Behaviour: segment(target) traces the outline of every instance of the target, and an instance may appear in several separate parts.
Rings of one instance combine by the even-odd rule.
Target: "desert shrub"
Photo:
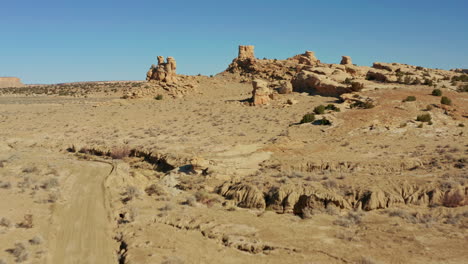
[[[417,85],[421,84],[421,82],[419,78],[415,78],[412,83],[413,85]]]
[[[126,197],[125,199],[128,201],[137,198],[139,198],[141,194],[140,190],[137,187],[133,186],[127,186],[125,190],[124,194]]]
[[[405,76],[403,80],[403,83],[406,84],[411,84],[412,82],[412,78],[409,76]]]
[[[459,123],[458,127],[464,127],[466,126],[462,123]]]
[[[38,245],[42,244],[44,240],[40,235],[36,235],[36,236],[29,240],[29,243],[32,245]]]
[[[333,224],[345,227],[350,227],[354,225],[360,224],[362,222],[362,218],[363,214],[361,213],[353,212],[349,212],[348,215],[339,217],[338,219],[333,222]]]
[[[315,121],[315,115],[311,113],[304,115],[301,121],[300,122],[301,124],[306,123],[310,123],[314,121]]]
[[[325,107],[324,105],[320,105],[316,107],[315,107],[313,111],[315,114],[324,114],[325,112]]]
[[[14,248],[9,250],[10,253],[15,257],[15,261],[18,262],[23,262],[27,260],[29,255],[29,254],[25,246],[21,243],[15,243],[15,247]]]
[[[360,91],[364,88],[364,84],[363,83],[355,82],[351,82],[351,90],[356,92]]]
[[[427,105],[425,110],[427,111],[431,111],[433,108],[433,106],[429,104]]]
[[[158,196],[162,196],[167,194],[165,190],[160,186],[155,184],[153,184],[145,188],[145,193],[146,192],[148,196],[152,196],[154,195]]]
[[[337,107],[333,104],[329,104],[324,108],[327,110],[335,111],[336,112],[340,112],[340,108]]]
[[[451,99],[445,96],[444,95],[441,99],[441,104],[447,105],[451,105],[452,103]]]
[[[423,128],[424,124],[423,126],[423,123],[421,123],[416,127],[419,128]]]
[[[42,185],[41,186],[42,188],[47,190],[51,188],[55,188],[59,186],[59,181],[55,178],[51,178],[49,179],[44,181]]]
[[[161,94],[159,94],[153,98],[156,100],[162,100],[163,99],[163,95]]]
[[[343,84],[351,84],[352,80],[353,79],[347,78],[343,81]]]
[[[114,159],[122,159],[129,156],[131,153],[131,152],[130,148],[126,145],[123,146],[115,147],[110,151],[110,157]]]
[[[430,122],[431,120],[432,119],[430,114],[428,113],[426,114],[422,114],[417,116],[416,121],[425,122]]]
[[[318,120],[313,124],[320,125],[331,125],[331,121],[330,121],[324,117],[320,120]]]
[[[12,185],[11,184],[10,182],[4,182],[0,183],[0,188],[5,189],[10,189]]]
[[[8,228],[12,226],[12,224],[10,220],[4,217],[3,216],[0,220],[0,226],[2,226]]]
[[[441,96],[442,95],[442,91],[439,89],[435,89],[432,91],[432,95],[435,96]]]
[[[433,86],[434,85],[434,81],[430,79],[426,78],[424,80],[424,84],[429,86]]]
[[[213,205],[214,203],[219,202],[219,198],[205,191],[197,191],[194,195],[195,198],[197,202],[207,205],[209,207]]]
[[[466,205],[468,205],[468,202],[465,202],[465,196],[462,194],[458,192],[452,192],[454,193],[447,192],[444,196],[442,202],[443,205],[447,207],[456,207]]]
[[[405,102],[409,102],[416,101],[416,97],[414,96],[408,96],[402,101]]]
[[[460,87],[456,90],[459,92],[468,92],[468,85],[465,85]]]
[[[357,108],[370,109],[374,107],[375,107],[372,103],[372,102],[367,101],[365,102],[357,101],[350,105],[351,108]]]
[[[452,82],[459,82],[457,81],[464,82],[468,82],[468,75],[464,74],[463,75],[455,76],[452,77]]]
[[[24,216],[24,220],[16,225],[19,228],[32,228],[33,226],[33,215],[29,214],[28,214]]]

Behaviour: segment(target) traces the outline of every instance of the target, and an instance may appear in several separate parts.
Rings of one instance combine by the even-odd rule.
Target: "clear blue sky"
[[[301,0],[236,1],[208,0],[204,1],[154,0],[59,0],[0,0],[0,76],[18,76],[26,83],[51,83],[77,81],[116,80],[143,80],[150,65],[156,62],[156,55],[173,56],[177,61],[178,73],[211,75],[223,71],[237,54],[237,45],[242,44],[256,45],[256,56],[283,59],[308,50],[315,51],[317,58],[328,63],[339,63],[341,55],[351,55],[355,64],[370,65],[373,61],[398,62],[436,68],[468,68],[468,0],[425,1],[415,0],[370,1],[349,0],[321,1]]]

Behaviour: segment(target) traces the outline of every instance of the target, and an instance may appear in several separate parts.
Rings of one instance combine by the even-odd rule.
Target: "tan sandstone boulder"
[[[252,95],[252,102],[254,106],[260,105],[264,105],[268,104],[271,100],[272,95],[273,91],[269,88],[268,89],[268,84],[265,80],[256,79],[252,81],[253,88]]]
[[[298,92],[302,92],[317,93],[322,95],[337,96],[341,94],[351,92],[351,89],[343,84],[336,81],[325,75],[319,74],[313,72],[305,71],[301,71],[291,81],[294,91]]]

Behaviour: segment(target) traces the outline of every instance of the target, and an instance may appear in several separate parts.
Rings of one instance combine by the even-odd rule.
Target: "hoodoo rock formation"
[[[343,65],[352,65],[352,60],[350,56],[342,56],[342,59],[340,64]]]
[[[247,73],[256,71],[256,59],[254,53],[254,46],[239,46],[238,57],[234,59],[227,69],[228,72],[236,73],[237,72],[243,72]]]
[[[0,77],[0,88],[17,87],[23,87],[24,85],[19,78],[13,77]]]
[[[169,57],[167,58],[167,62],[164,62],[164,57],[162,56],[158,56],[157,58],[158,62],[157,66],[153,64],[150,69],[147,73],[147,77],[146,80],[149,81],[159,81],[169,83],[173,83],[177,82],[176,73],[176,62],[174,58],[173,57]]]

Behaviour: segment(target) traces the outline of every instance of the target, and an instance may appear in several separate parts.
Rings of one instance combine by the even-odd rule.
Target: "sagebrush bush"
[[[157,100],[162,100],[163,99],[163,95],[162,94],[158,94],[157,97],[156,95],[154,99]]]
[[[336,112],[340,112],[340,108],[337,107],[333,104],[329,104],[324,108],[327,110],[335,111]]]
[[[451,99],[445,96],[444,95],[441,99],[441,104],[447,105],[451,105],[452,103]]]
[[[408,96],[402,101],[405,102],[409,102],[416,101],[416,97],[414,96]]]
[[[435,89],[432,91],[432,95],[435,96],[442,96],[442,91],[439,89]]]
[[[370,109],[374,107],[376,107],[371,103],[373,102],[363,102],[357,101],[350,105],[351,108],[357,108]]]
[[[316,123],[318,125],[331,125],[331,122],[327,119],[324,117],[320,120],[317,120]]]
[[[314,121],[315,121],[315,115],[311,113],[304,115],[301,121],[300,122],[301,124],[306,123],[310,123]]]
[[[315,114],[324,114],[325,110],[325,106],[324,105],[320,105],[316,107],[315,107],[313,111]]]
[[[431,122],[431,118],[432,119],[430,114],[428,113],[426,114],[424,114],[418,115],[416,121],[425,122]]]

